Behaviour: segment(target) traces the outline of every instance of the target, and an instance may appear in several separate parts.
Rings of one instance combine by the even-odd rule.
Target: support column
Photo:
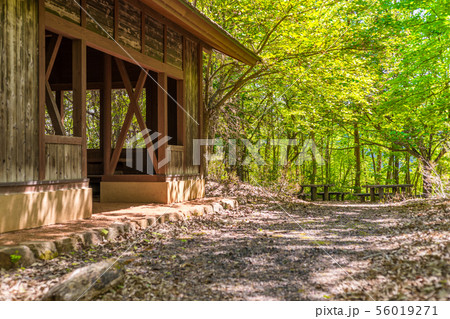
[[[87,178],[87,152],[86,129],[86,44],[85,40],[72,40],[72,67],[73,101],[73,118],[74,126],[73,124],[74,136],[82,137],[82,148],[81,152],[82,168],[82,177]]]
[[[100,145],[103,155],[103,175],[110,175],[111,147],[112,124],[111,103],[112,85],[111,56],[107,54],[104,54],[104,64],[103,83],[103,87],[100,93],[100,122],[101,128],[100,135],[101,133]]]
[[[198,112],[199,115],[198,120],[199,126],[199,130],[198,139],[204,139],[205,134],[203,124],[203,118],[205,110],[204,111],[203,92],[203,47],[202,43],[199,43],[197,49],[198,67],[198,89],[199,103],[198,107],[199,111]],[[206,160],[204,155],[206,151],[206,146],[200,146],[200,163],[199,172],[202,179],[207,175],[206,168]]]
[[[158,145],[157,156],[158,162],[161,162],[166,156],[167,143],[163,144],[159,144],[162,139],[168,135],[167,120],[167,77],[166,73],[158,73],[158,109],[157,115],[158,127],[158,132],[161,134],[158,138]],[[164,175],[166,171],[166,165],[160,168],[157,167],[157,174]]]
[[[38,124],[39,146],[39,180],[45,180],[45,167],[46,163],[45,154],[45,143],[44,139],[45,135],[45,101],[46,97],[45,92],[46,90],[45,85],[46,81],[45,76],[46,76],[45,37],[45,9],[44,0],[39,0],[39,18],[38,35],[39,41],[38,45],[39,49],[39,97],[38,99],[39,103],[38,110],[39,108]]]

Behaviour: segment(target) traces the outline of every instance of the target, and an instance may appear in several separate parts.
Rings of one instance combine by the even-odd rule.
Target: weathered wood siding
[[[179,69],[183,69],[183,38],[187,33],[181,28],[153,12],[145,5],[135,0],[78,0],[78,3],[72,0],[44,0],[45,4],[46,10],[78,25],[81,24],[82,17],[85,17],[85,27],[89,30],[99,34],[110,39],[114,37],[121,45],[138,51],[157,60]],[[85,4],[85,15],[79,5]]]
[[[141,12],[140,10],[124,0],[119,0],[119,27],[118,34],[120,43],[139,51],[141,48]]]
[[[186,41],[184,60],[184,94],[185,110],[189,115],[185,114],[185,132],[186,136],[185,161],[185,174],[195,174],[199,173],[199,166],[193,166],[193,140],[199,138],[199,79],[197,43],[188,39]]]
[[[183,46],[182,44],[183,40],[182,35],[177,32],[167,28],[167,44],[166,51],[167,49],[166,61],[167,63],[179,68],[182,69],[183,65],[183,58],[182,53]]]
[[[114,0],[86,0],[86,9],[87,13],[86,22],[86,26],[88,29],[100,34],[106,37],[114,37]]]
[[[38,8],[37,1],[15,0],[0,0],[0,183],[9,182],[21,182],[37,180],[38,176],[38,66]]]
[[[164,25],[151,17],[147,15],[145,19],[145,44],[144,53],[160,61],[163,61],[164,51]]]
[[[81,145],[52,144],[46,144],[45,152],[46,160],[46,173],[45,180],[68,180],[81,179],[82,177]]]
[[[45,6],[46,10],[52,13],[68,20],[75,23],[80,24],[81,16],[81,9],[79,5],[75,1],[71,0],[45,0]],[[81,0],[76,1],[80,4]]]
[[[182,175],[184,172],[183,168],[184,156],[184,150],[183,146],[177,146],[172,145],[168,146],[168,150],[169,148],[171,158],[166,171],[167,175]]]

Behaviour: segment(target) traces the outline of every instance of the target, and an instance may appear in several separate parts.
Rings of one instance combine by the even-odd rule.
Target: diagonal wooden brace
[[[149,135],[149,131],[147,128],[140,109],[138,105],[138,101],[146,80],[147,70],[142,70],[137,81],[136,86],[133,91],[130,79],[122,60],[116,58],[115,60],[122,78],[124,84],[130,99],[130,102],[126,116],[113,153],[111,159],[110,170],[110,174],[114,174],[120,155],[122,149],[126,139],[126,136],[132,121],[133,115],[136,116],[140,129],[143,133],[143,137],[146,144],[147,151],[150,157],[154,169],[156,170],[157,161],[154,146]]]

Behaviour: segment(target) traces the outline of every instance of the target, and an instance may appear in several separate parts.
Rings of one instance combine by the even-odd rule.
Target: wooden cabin
[[[250,65],[258,62],[258,57],[188,3],[178,0],[0,0],[0,233],[91,217],[93,197],[102,202],[148,202],[171,203],[204,197],[205,187],[201,167],[193,164],[193,140],[202,137],[202,52],[214,49]],[[134,135],[140,135],[141,144]]]

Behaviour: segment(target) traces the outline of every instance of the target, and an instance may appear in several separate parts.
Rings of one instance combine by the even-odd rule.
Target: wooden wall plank
[[[144,54],[152,57],[162,62],[164,53],[164,41],[163,37],[164,29],[164,25],[146,14],[145,19],[145,39]]]
[[[17,75],[16,92],[17,97],[16,112],[17,113],[16,126],[17,134],[16,145],[17,157],[16,164],[17,181],[25,181],[25,163],[27,154],[25,154],[26,137],[25,116],[25,102],[28,96],[28,92],[26,92],[25,83],[26,64],[25,47],[28,46],[28,41],[25,40],[24,27],[26,22],[25,20],[26,2],[21,1],[17,3],[19,16],[22,19],[17,19],[16,26],[17,37],[22,40],[17,41],[16,54],[17,61],[15,71]]]
[[[46,70],[45,45],[45,9],[44,0],[39,0],[38,17],[38,80],[38,124],[37,122],[38,134],[39,155],[38,164],[39,162],[38,171],[38,176],[39,180],[44,180],[47,176],[46,172],[48,166],[46,154],[46,147],[44,139],[45,137],[45,114],[46,92],[45,84],[46,80],[45,76]]]
[[[7,115],[6,104],[6,94],[5,94],[7,86],[6,79],[6,53],[5,51],[8,44],[7,42],[6,13],[6,1],[3,1],[0,5],[1,5],[0,12],[0,23],[2,27],[0,29],[0,93],[1,91],[0,98],[0,183],[7,182],[6,173],[6,163],[7,159],[6,144],[6,139],[4,138],[6,135],[6,126],[7,124],[6,119]]]
[[[166,46],[166,61],[167,63],[176,67],[182,70],[183,64],[183,38],[181,34],[167,27],[166,38],[167,43]]]
[[[81,18],[80,14],[81,12],[80,8],[76,2],[72,0],[71,1],[63,0],[45,0],[45,6],[46,10],[67,20],[77,24],[81,24]]]
[[[141,50],[141,41],[140,37],[141,33],[141,14],[140,9],[127,2],[124,0],[119,0],[119,13],[118,36],[118,40],[120,43],[139,51]]]
[[[86,9],[88,13],[86,25],[87,29],[95,32],[101,35],[114,38],[114,6],[115,0],[86,0]]]
[[[17,127],[15,124],[17,120],[17,94],[16,83],[18,82],[16,68],[19,57],[16,56],[18,43],[21,40],[17,34],[16,25],[16,21],[19,14],[16,2],[7,2],[6,7],[6,26],[9,32],[6,34],[8,44],[5,51],[6,55],[6,71],[5,78],[7,78],[9,83],[7,86],[5,91],[7,100],[6,103],[7,116],[6,135],[6,153],[7,158],[6,165],[6,179],[10,182],[16,182],[17,180],[16,168],[17,158],[17,150],[16,146],[17,140]]]

